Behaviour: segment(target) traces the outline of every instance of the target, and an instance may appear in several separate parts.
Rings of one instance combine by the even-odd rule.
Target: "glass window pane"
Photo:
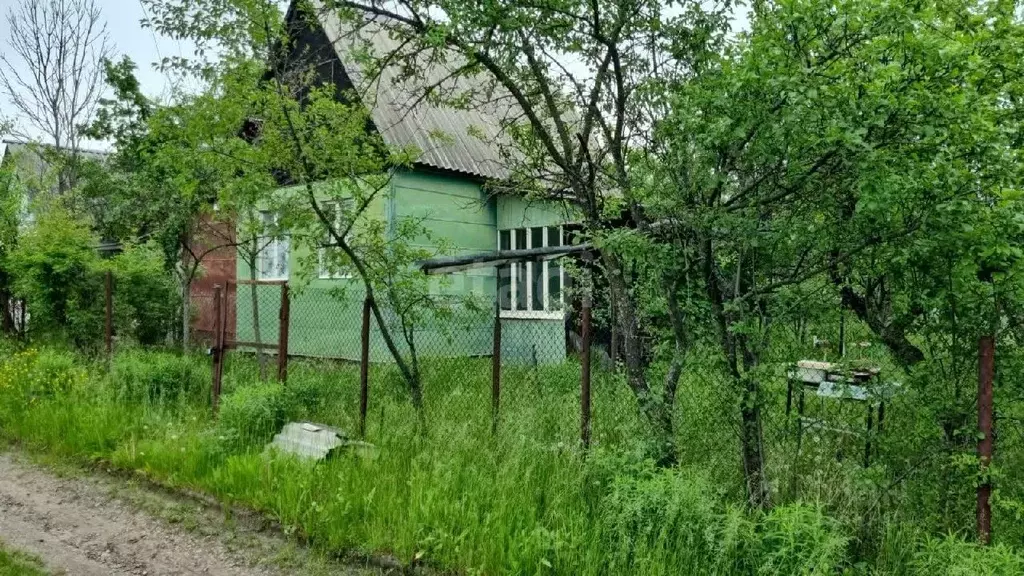
[[[543,272],[545,267],[542,262],[533,262],[531,265],[531,287],[532,291],[531,302],[531,310],[540,311],[544,311],[544,276]]]
[[[259,252],[257,257],[256,266],[257,277],[260,278],[266,277],[270,275],[270,269],[269,258],[270,252],[265,248]]]
[[[547,246],[554,247],[561,246],[560,228],[556,226],[547,228]]]
[[[334,226],[337,232],[339,220],[339,212],[337,203],[333,202],[328,202],[323,205],[323,209],[324,215],[329,222]],[[331,236],[330,232],[322,221],[320,223],[324,228],[324,240],[325,244],[331,242]]]
[[[506,265],[498,268],[498,297],[501,310],[512,310],[511,286],[512,280],[512,269],[510,265]]]
[[[547,276],[549,310],[561,310],[561,264],[556,260],[548,262],[548,278]]]
[[[527,310],[527,286],[528,280],[525,268],[525,264],[512,264],[514,270],[516,294],[515,297],[515,310]]]
[[[519,250],[527,248],[527,233],[526,229],[516,229],[515,232],[515,243],[513,249]]]
[[[498,268],[498,297],[501,310],[512,310],[512,287],[513,265],[509,264]],[[499,233],[499,250],[510,250],[511,246],[512,234],[510,230],[501,230]]]
[[[278,263],[277,261],[278,278],[288,278],[289,272],[289,241],[287,237],[276,240]]]
[[[544,246],[544,228],[538,228],[530,228],[531,242],[530,248],[538,248]]]

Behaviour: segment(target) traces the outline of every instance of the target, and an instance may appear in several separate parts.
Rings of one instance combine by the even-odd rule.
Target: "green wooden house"
[[[393,174],[388,192],[370,207],[367,216],[391,222],[410,216],[421,219],[438,242],[443,240],[460,254],[557,246],[567,242],[565,225],[572,221],[563,205],[526,199],[514,193],[498,193],[484,187],[487,182],[500,181],[507,177],[497,144],[501,123],[496,110],[456,110],[429,103],[394,70],[387,70],[367,84],[363,78],[337,18],[326,11],[318,18],[319,26],[304,28],[293,49],[316,58],[319,81],[336,84],[340,92],[354,89],[361,94],[374,94],[363,102],[369,108],[374,126],[389,146],[414,147],[422,152],[412,168]],[[424,356],[486,356],[491,354],[495,297],[500,301],[503,337],[502,356],[509,361],[552,363],[564,360],[566,352],[564,287],[567,280],[562,264],[554,260],[470,269],[452,273],[442,289],[451,294],[473,294],[491,305],[485,313],[465,311],[466,317],[440,325],[428,324],[416,333],[417,347]],[[355,359],[359,357],[362,298],[361,281],[337,276],[323,269],[291,298],[289,353],[293,355]],[[258,260],[256,275],[260,280],[291,280],[300,260],[311,256],[293,248],[285,237],[267,243]],[[276,342],[280,291],[272,286],[259,286],[258,309],[261,342]],[[235,303],[238,341],[251,341],[255,337],[250,288],[239,286]],[[369,29],[360,33],[365,41],[383,54],[395,48],[387,34]],[[371,359],[385,362],[389,357],[376,330],[371,334]],[[237,258],[237,278],[250,278],[250,272],[243,258]],[[427,70],[428,80],[444,78],[446,69]],[[332,289],[348,284],[344,300],[331,295]],[[269,222],[276,216],[269,212],[261,215]],[[294,4],[288,14],[289,22],[295,18]]]

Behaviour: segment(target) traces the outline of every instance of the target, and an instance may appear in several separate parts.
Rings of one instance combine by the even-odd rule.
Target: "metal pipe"
[[[359,424],[359,433],[360,437],[365,436],[366,422],[368,403],[368,381],[370,320],[372,300],[368,295],[364,300],[362,315],[361,338],[360,377],[360,401]]]

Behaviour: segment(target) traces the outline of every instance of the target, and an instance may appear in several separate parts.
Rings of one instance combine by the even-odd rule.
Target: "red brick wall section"
[[[192,329],[195,340],[211,341],[214,333],[216,322],[214,315],[213,298],[215,285],[221,285],[226,292],[225,306],[227,310],[226,321],[226,338],[230,341],[235,339],[236,327],[236,305],[237,247],[228,244],[234,241],[234,222],[219,220],[210,217],[204,217],[191,245],[194,253],[198,255],[208,252],[202,258],[199,272],[191,287]]]

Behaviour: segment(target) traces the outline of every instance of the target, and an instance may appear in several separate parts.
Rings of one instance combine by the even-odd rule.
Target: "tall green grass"
[[[399,376],[386,366],[373,366],[367,440],[379,446],[378,458],[345,455],[317,464],[265,451],[265,445],[284,422],[304,419],[333,425],[351,433],[357,428],[358,367],[328,362],[293,362],[287,386],[259,382],[254,363],[237,353],[228,364],[220,417],[212,419],[208,402],[209,359],[135,350],[119,354],[108,367],[56,349],[13,353],[0,366],[0,434],[29,448],[83,461],[96,460],[175,486],[205,491],[224,501],[259,509],[316,546],[341,554],[389,554],[404,562],[470,574],[1009,574],[1021,573],[1021,552],[1007,546],[980,548],[953,537],[940,537],[900,517],[878,518],[866,525],[855,512],[836,510],[828,490],[802,492],[822,497],[792,499],[763,514],[744,510],[730,437],[711,426],[728,427],[713,381],[690,383],[691,395],[681,400],[695,417],[681,424],[683,465],[663,470],[644,458],[646,433],[632,396],[617,376],[600,373],[594,383],[594,446],[587,455],[578,446],[578,364],[504,370],[501,414],[496,434],[492,434],[489,360],[429,361],[425,366],[425,429],[403,393]]]

